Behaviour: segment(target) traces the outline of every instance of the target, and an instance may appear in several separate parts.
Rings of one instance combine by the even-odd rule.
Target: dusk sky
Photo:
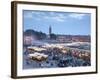
[[[90,35],[91,29],[91,14],[87,13],[80,13],[64,12],[55,12],[51,11],[53,12],[47,11],[39,11],[29,10],[31,11],[27,10],[23,10],[23,21],[24,31],[28,29],[32,29],[34,30],[43,32],[47,34],[49,33],[49,26],[53,27],[52,28],[52,33],[57,34],[73,35]]]

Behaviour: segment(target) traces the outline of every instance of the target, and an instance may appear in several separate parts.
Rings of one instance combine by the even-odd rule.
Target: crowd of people
[[[43,53],[44,55],[48,55],[48,58],[42,61],[43,60],[39,61],[38,62],[36,60],[32,60],[26,59],[26,65],[32,65],[33,63],[33,69],[34,68],[42,68],[49,67],[47,68],[58,67],[68,67],[72,66],[70,67],[85,66],[90,66],[91,64],[91,55],[89,51],[82,50],[76,49],[72,49],[68,47],[59,48],[57,47],[46,47],[44,50],[38,51],[40,54]],[[26,55],[31,54],[35,54],[33,53],[38,52],[36,50],[32,49],[26,49]],[[39,65],[35,67],[34,65],[36,64],[37,64]],[[34,64],[34,62],[37,62],[37,63]]]

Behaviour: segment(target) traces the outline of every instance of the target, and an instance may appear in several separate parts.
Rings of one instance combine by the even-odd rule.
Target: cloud
[[[24,17],[27,18],[33,18],[35,16],[43,16],[44,14],[44,12],[36,12],[32,11],[28,11],[24,13]]]
[[[34,18],[34,20],[38,20],[39,21],[44,19],[45,20],[50,20],[48,21],[52,20],[51,21],[64,22],[66,18],[65,17],[64,15],[60,13],[50,12],[44,12],[38,11],[40,12],[36,11],[32,11],[30,12],[26,12],[24,16],[26,18]]]
[[[68,17],[80,20],[82,20],[86,14],[80,14],[76,13],[72,13],[68,15],[70,16]]]
[[[38,21],[42,20],[42,17],[47,15],[46,14],[45,12],[42,12],[38,11],[40,12],[36,11],[27,11],[25,12],[24,13],[24,18],[29,19],[35,18],[33,19],[36,20],[40,20]]]
[[[24,18],[32,18],[33,17],[31,12],[28,12],[24,14]]]
[[[54,21],[63,22],[65,20],[57,16],[49,17],[51,16],[45,16],[44,19]]]
[[[33,18],[35,20],[39,21],[45,19],[43,20],[54,21],[57,22],[55,21],[59,22],[63,22],[66,21],[67,16],[63,15],[65,14],[54,12],[49,12],[35,11],[27,11],[25,12],[24,13],[24,18],[28,19],[32,19]]]
[[[44,16],[44,19],[56,21],[60,22],[64,22],[66,19],[66,18],[63,14],[59,13],[50,12],[48,16],[46,16],[48,15]]]
[[[27,18],[31,19],[32,18],[35,20],[39,21],[44,20],[53,21],[57,22],[55,21],[60,22],[64,22],[68,20],[69,18],[72,19],[82,20],[86,14],[76,13],[61,13],[53,12],[49,12],[35,11],[28,11],[27,13],[26,11],[24,17]]]

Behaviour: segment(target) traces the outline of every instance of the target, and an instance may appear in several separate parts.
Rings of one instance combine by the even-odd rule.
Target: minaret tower
[[[49,26],[49,38],[51,38],[52,30],[51,26]]]

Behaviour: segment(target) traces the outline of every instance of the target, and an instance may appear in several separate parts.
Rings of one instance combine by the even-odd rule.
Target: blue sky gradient
[[[27,10],[23,10],[23,21],[24,31],[28,29],[33,29],[37,31],[41,31],[47,34],[50,32],[48,30],[50,25],[52,28],[52,33],[57,34],[73,35],[90,35],[91,33],[91,14],[87,13],[80,13],[64,12],[58,12],[42,11]]]

